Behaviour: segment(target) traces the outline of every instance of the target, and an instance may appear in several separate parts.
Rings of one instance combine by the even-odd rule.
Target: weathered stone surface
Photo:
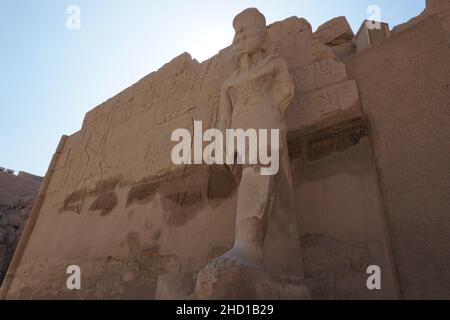
[[[3,266],[4,261],[5,263],[6,253],[6,245],[0,245],[0,268],[4,267]]]
[[[52,162],[36,223],[7,292],[8,298],[154,298],[196,298],[192,293],[196,282],[197,298],[307,298],[308,281],[289,272],[276,272],[243,264],[238,253],[218,265],[210,264],[234,246],[238,220],[239,189],[240,174],[223,168],[175,166],[170,161],[170,135],[174,129],[185,128],[191,132],[194,120],[202,120],[205,129],[218,126],[222,84],[238,66],[234,47],[228,47],[207,61],[199,63],[187,54],[182,55],[88,113],[80,131],[69,137]],[[369,125],[363,121],[356,83],[348,77],[336,48],[345,51],[350,37],[348,30],[333,36],[324,26],[320,33],[334,40],[324,40],[329,46],[314,38],[309,24],[306,20],[293,17],[269,26],[267,30],[275,54],[285,61],[295,83],[294,98],[287,111],[290,140],[291,166],[285,165],[286,171],[293,170],[294,200],[292,204],[296,221],[281,220],[283,211],[273,211],[269,218],[267,234],[270,241],[265,241],[263,264],[281,269],[295,266],[299,275],[303,271],[294,259],[306,261],[306,272],[319,280],[322,289],[315,297],[354,299],[398,298],[397,284],[408,283],[408,296],[421,290],[409,281],[412,268],[402,247],[394,256],[408,272],[398,282],[395,275],[385,223],[385,208],[379,188],[370,139],[382,138],[382,146],[390,146],[392,142],[410,144],[409,137],[403,134],[404,126],[392,131],[389,124],[405,116],[391,117],[408,97],[415,97],[407,105],[416,106],[416,100],[445,97],[444,93],[419,95],[415,84],[425,85],[431,81],[398,81],[391,92],[390,83],[397,75],[382,76],[394,66],[403,65],[395,38],[385,41],[389,55],[377,54],[367,63],[383,73],[367,86],[364,69],[357,78],[365,92],[376,92],[366,100],[369,112],[386,110],[375,122],[375,131],[369,136]],[[445,225],[427,234],[438,234],[439,240],[432,249],[426,237],[413,238],[408,243],[414,252],[426,254],[447,248]],[[85,272],[86,289],[78,294],[69,293],[65,287],[65,268],[70,264],[78,264]],[[383,291],[374,293],[364,289],[364,268],[368,263],[380,265],[383,271]],[[446,178],[436,175],[435,179],[441,188],[428,195],[426,187],[416,191],[415,183],[405,184],[424,203],[431,199],[445,207],[442,201]],[[440,266],[441,272],[430,273],[433,286],[446,293],[436,274],[446,274],[447,266],[433,255],[420,264],[425,271],[433,270],[433,266],[423,267],[426,261]],[[404,192],[394,184],[382,192],[391,209],[393,196],[412,204],[410,192]],[[400,167],[422,155],[416,149],[413,156],[402,149],[410,160],[388,164],[395,166],[387,177],[412,177]],[[394,210],[396,243],[408,238],[408,232],[398,226],[410,224],[411,215],[397,223]],[[430,161],[409,171],[423,173],[444,158],[441,148]],[[297,233],[296,246],[305,241],[305,251],[287,249],[281,240]],[[255,183],[241,202],[261,196],[260,205],[268,194],[257,190],[264,183]],[[417,135],[415,143],[430,133],[435,139],[419,149],[440,141],[440,135],[434,128]],[[416,48],[445,31],[433,29]],[[416,116],[405,122],[405,128],[421,128]],[[376,160],[381,162],[397,156],[388,151],[389,158],[377,151]],[[372,104],[371,99],[379,99],[386,94],[389,99],[381,104]],[[7,236],[18,235],[19,230],[10,226]],[[291,198],[287,187],[280,194],[284,200]],[[416,74],[424,74],[420,63],[414,63]],[[422,115],[434,115],[434,106],[429,106]],[[434,217],[432,225],[445,217],[426,213]],[[446,51],[434,41],[430,47]],[[440,56],[441,68],[450,65]],[[339,30],[345,30],[344,24],[335,21]],[[443,82],[432,87],[446,89]],[[384,139],[383,129],[388,131],[389,140]],[[359,57],[372,54],[370,48]],[[258,207],[248,205],[247,213]],[[421,287],[427,287],[427,281],[421,281]]]
[[[8,220],[8,223],[9,225],[14,227],[17,228],[21,227],[24,223],[24,219],[18,215],[11,215]]]
[[[8,224],[9,219],[8,218],[6,215],[7,214],[3,214],[0,218],[0,227],[6,227]]]
[[[41,257],[60,256],[61,248],[56,240],[63,237],[75,246],[64,248],[64,255],[79,257],[88,251],[93,259],[106,255],[122,257],[131,255],[137,257],[144,246],[158,246],[161,251],[157,256],[166,257],[171,276],[177,277],[177,272],[195,273],[210,260],[211,247],[228,248],[232,246],[235,223],[236,199],[234,176],[219,170],[205,170],[204,178],[191,178],[189,168],[171,165],[169,136],[176,127],[192,130],[193,120],[203,120],[204,129],[219,125],[220,88],[231,72],[237,68],[234,47],[228,47],[214,57],[200,64],[187,54],[183,54],[118,95],[110,99],[87,114],[81,130],[68,138],[58,158],[53,161],[54,168],[38,220],[29,242],[30,248],[21,261],[32,264]],[[274,52],[285,61],[295,83],[295,100],[287,108],[295,108],[299,98],[347,79],[343,65],[326,45],[313,38],[310,24],[306,20],[294,17],[270,25],[267,30]],[[108,277],[98,279],[96,285],[91,288],[99,297],[104,296],[117,277],[129,284],[144,277],[154,284],[161,269],[158,260],[143,258],[142,273],[138,276],[134,270],[124,270],[119,276],[107,267]],[[300,259],[298,237],[293,237],[298,248],[292,252],[281,245],[265,246],[265,258],[272,267],[279,262],[277,268],[282,269],[294,264],[297,272],[301,272]],[[273,223],[281,216],[271,215],[270,237],[272,242],[279,242],[296,231],[292,220],[287,229]],[[274,258],[268,259],[270,252],[291,252],[289,259],[280,258],[283,263]],[[47,292],[40,286],[29,282],[28,287],[38,292]],[[118,197],[112,202],[105,198],[112,191]],[[15,279],[11,285],[11,293],[19,291]],[[138,240],[130,242],[128,235],[131,230]],[[113,295],[118,298],[125,291],[117,290]],[[282,237],[276,234],[280,228],[284,230]],[[50,271],[43,270],[46,280]],[[282,193],[282,197],[288,197],[288,191]],[[83,237],[78,231],[83,227]],[[66,261],[60,261],[61,269]]]
[[[318,40],[327,45],[332,46],[340,45],[347,42],[353,40],[354,34],[346,18],[341,16],[342,17],[337,17],[319,26],[317,30],[314,34],[314,38]]]
[[[157,282],[156,293],[155,298],[159,300],[184,300],[191,299],[194,291],[195,281],[195,274],[191,273],[183,273],[179,274],[175,274],[162,275],[158,277]]]
[[[0,172],[0,206],[17,207],[21,206],[22,207],[28,205],[30,201],[34,198],[38,190],[41,182],[37,180],[26,175],[17,176],[3,172]]]
[[[450,10],[450,3],[449,1],[441,0],[426,0],[426,11],[430,14],[432,14],[445,11],[448,10]]]
[[[392,31],[394,34],[402,32],[422,22],[431,16],[436,15],[440,17],[442,25],[446,30],[448,34],[448,38],[450,43],[450,2],[446,0],[426,0],[426,7],[424,11],[420,15],[409,20],[408,22],[395,26]]]
[[[309,129],[307,130],[318,129],[321,127],[334,124],[354,118],[361,117],[362,114],[357,86],[355,81],[344,81],[309,93],[302,96],[299,100],[298,104],[288,111],[287,121],[289,130],[291,131]]]
[[[210,264],[199,272],[197,276],[194,298],[202,300],[270,300],[284,299],[285,300],[306,300],[310,299],[307,283],[303,278],[268,273],[256,266],[249,266],[229,267],[223,268]]]
[[[292,189],[287,148],[285,114],[294,96],[295,84],[285,60],[276,54],[273,50],[267,29],[265,17],[255,8],[249,8],[237,15],[233,23],[235,29],[234,48],[239,53],[237,66],[221,86],[221,101],[219,111],[219,130],[238,129],[244,130],[253,129],[276,130],[281,133],[279,141],[279,169],[269,174],[263,174],[260,159],[254,164],[246,162],[243,168],[238,190],[236,211],[235,238],[233,247],[223,255],[215,260],[217,264],[223,265],[252,263],[268,269],[281,269],[287,275],[294,270],[301,270],[301,256],[297,230],[290,228],[296,221],[290,208]],[[271,238],[269,233],[283,233],[284,237]],[[268,148],[267,140],[263,146],[260,140],[260,148]],[[277,267],[272,261],[277,261]]]
[[[229,197],[234,191],[237,187],[237,183],[235,178],[233,174],[229,169],[224,166],[215,166],[217,165],[209,167],[208,197],[210,199],[221,199]]]
[[[1,227],[0,228],[0,244],[5,243],[6,239],[6,230]]]
[[[357,291],[363,297],[367,288],[366,283],[367,275],[366,270],[373,258],[367,244],[354,241],[340,241],[324,235],[317,234],[302,236],[302,247],[305,252],[305,274],[309,277],[315,279],[315,284],[311,293],[316,299],[338,299]]]
[[[5,245],[3,264],[0,263],[0,284],[16,248],[17,242],[21,235],[34,201],[35,196],[38,191],[41,182],[39,177],[22,172],[17,176],[0,172],[0,245]]]
[[[8,236],[15,236],[16,232],[16,228],[12,226],[8,225],[6,228],[6,232]]]
[[[34,200],[35,199],[32,199],[28,206],[21,210],[20,209],[19,216],[25,220],[28,218],[30,213],[32,209],[32,204]]]
[[[325,158],[333,153],[345,151],[358,144],[362,138],[369,136],[369,130],[367,122],[360,118],[356,118],[356,119],[333,126],[322,129],[306,135],[305,139],[307,146],[307,159],[310,161],[316,161]]]
[[[439,16],[442,27],[443,27],[447,34],[448,43],[450,43],[450,2],[448,1],[432,0],[427,0],[425,13],[423,13],[427,16],[435,15]]]

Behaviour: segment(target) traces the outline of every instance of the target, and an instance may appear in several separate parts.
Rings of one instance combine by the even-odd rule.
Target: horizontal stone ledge
[[[362,112],[360,102],[356,81],[351,80],[337,83],[322,89],[316,90],[310,93],[300,96],[288,110],[286,118],[287,119],[288,131],[295,131],[304,130],[310,132],[362,116]]]
[[[324,88],[333,84],[344,81],[348,79],[344,63],[343,63],[334,57],[327,57],[316,61],[308,65],[295,68],[293,71],[294,77],[298,87],[297,90],[303,94],[309,93],[315,90]]]

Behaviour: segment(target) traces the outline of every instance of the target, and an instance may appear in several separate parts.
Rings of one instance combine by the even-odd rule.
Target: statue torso
[[[251,128],[258,129],[271,129],[280,128],[283,123],[282,116],[273,102],[272,95],[273,84],[276,79],[276,65],[274,56],[269,56],[258,63],[252,68],[248,70],[238,70],[232,74],[225,84],[225,89],[230,98],[233,108],[231,127],[236,128],[247,129]]]

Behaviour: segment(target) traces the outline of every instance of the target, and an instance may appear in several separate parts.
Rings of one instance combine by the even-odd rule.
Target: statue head
[[[240,55],[252,56],[256,53],[267,50],[268,45],[267,36],[266,20],[263,14],[257,8],[248,8],[236,16],[233,22],[233,26],[235,30],[235,37],[233,43],[236,47]]]

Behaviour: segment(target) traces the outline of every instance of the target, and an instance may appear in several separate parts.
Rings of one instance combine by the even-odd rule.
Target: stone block
[[[0,267],[1,267],[6,257],[6,254],[7,250],[6,245],[0,245]]]
[[[8,216],[7,218],[6,214],[3,214],[1,218],[0,216],[0,227],[6,227],[8,224]]]
[[[435,0],[427,0],[426,3],[426,11],[428,14],[432,14],[445,11],[446,10],[450,10],[450,3],[449,1]]]
[[[314,34],[314,38],[318,39],[323,43],[332,46],[341,44],[353,40],[354,34],[346,18],[342,16],[341,17],[337,17],[319,26],[317,30]]]
[[[231,267],[217,267],[212,263],[200,271],[197,277],[194,297],[201,300],[276,300],[280,299],[287,300],[310,300],[310,295],[307,285],[308,281],[300,277],[283,275],[266,272],[261,268],[257,266],[246,266],[242,265]]]
[[[16,228],[12,226],[8,225],[5,230],[6,230],[6,234],[9,236],[15,235],[16,233]]]
[[[0,244],[4,243],[6,239],[6,230],[2,228],[0,228]]]
[[[158,300],[185,300],[190,298],[193,293],[195,284],[195,275],[192,273],[183,273],[179,274],[172,274],[162,275],[158,276],[156,290],[156,294],[155,298]]]
[[[289,131],[302,130],[314,130],[363,116],[362,114],[357,86],[355,81],[345,81],[311,92],[300,97],[292,107],[288,110],[287,121]]]

